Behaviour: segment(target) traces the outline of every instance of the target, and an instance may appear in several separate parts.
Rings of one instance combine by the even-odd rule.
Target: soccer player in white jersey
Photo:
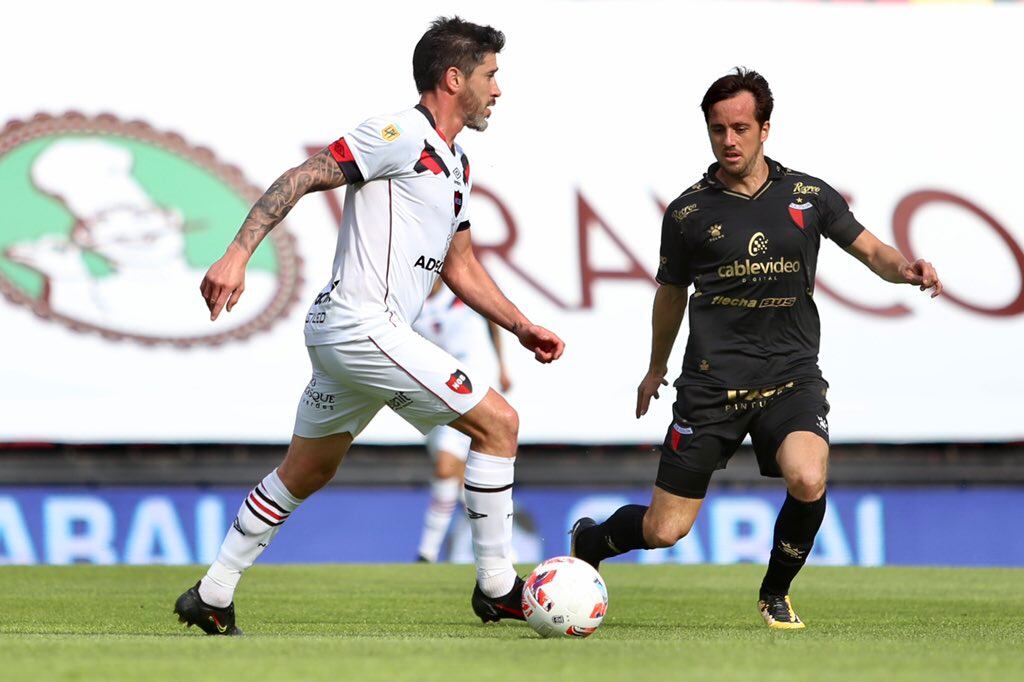
[[[421,97],[418,105],[397,114],[372,118],[278,179],[254,205],[224,256],[211,266],[200,287],[214,321],[225,306],[229,312],[244,292],[245,267],[256,246],[306,193],[348,186],[331,278],[313,302],[306,319],[305,334],[313,375],[299,401],[292,442],[282,463],[249,492],[206,575],[175,602],[178,619],[212,634],[238,634],[232,596],[244,570],[253,564],[296,507],[331,480],[353,440],[385,404],[426,435],[436,425],[449,424],[472,439],[465,475],[465,496],[478,574],[470,604],[484,622],[505,618],[524,619],[520,603],[522,584],[510,560],[514,465],[519,421],[515,410],[479,376],[471,375],[455,358],[415,333],[410,327],[438,276],[466,303],[513,334],[544,364],[560,358],[565,345],[555,334],[529,321],[501,292],[473,255],[469,229],[470,163],[455,138],[465,126],[482,132],[500,92],[495,77],[503,33],[453,17],[436,19],[414,48],[413,75]]]
[[[503,360],[500,339],[500,328],[494,323],[484,319],[469,307],[438,279],[425,302],[413,328],[417,333],[446,351],[472,371],[487,377],[497,376],[501,392],[507,392],[512,385]],[[418,561],[436,563],[458,500],[471,443],[468,436],[448,426],[437,426],[427,435],[426,448],[435,465],[430,487],[430,499],[424,518],[418,550]]]

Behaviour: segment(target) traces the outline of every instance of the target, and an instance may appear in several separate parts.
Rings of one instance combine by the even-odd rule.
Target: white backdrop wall
[[[1020,133],[1023,6],[908,6],[726,2],[368,3],[178,3],[170,5],[59,2],[11,7],[0,55],[5,70],[0,118],[23,121],[0,134],[0,283],[0,441],[145,442],[284,442],[290,435],[296,402],[309,377],[301,330],[308,304],[329,277],[337,222],[326,195],[308,196],[289,216],[235,313],[211,325],[197,291],[200,276],[235,232],[254,191],[372,114],[401,110],[417,101],[410,67],[412,47],[433,16],[455,12],[507,32],[498,79],[503,91],[486,133],[463,132],[478,190],[472,199],[473,235],[494,278],[529,317],[559,333],[568,344],[562,361],[541,367],[507,335],[506,352],[516,384],[507,397],[520,411],[524,442],[628,443],[661,441],[670,416],[671,391],[640,421],[633,418],[635,389],[647,365],[653,283],[645,276],[656,268],[661,204],[697,180],[712,160],[698,104],[708,84],[737,64],[756,68],[769,79],[777,100],[767,152],[785,165],[821,176],[850,197],[855,215],[876,234],[935,262],[950,295],[933,301],[913,288],[884,284],[830,241],[822,244],[817,299],[823,326],[821,365],[830,383],[834,442],[1024,440],[1024,212],[1019,201],[1024,138]],[[417,442],[417,433],[385,409],[364,434],[363,442]],[[171,254],[160,266],[118,248],[131,240]],[[168,225],[186,234],[187,246],[166,240]],[[107,231],[108,248],[78,237]],[[69,255],[74,263],[45,265],[40,259]],[[682,361],[682,338],[671,361],[673,373]],[[632,272],[628,280],[600,275],[606,271]]]

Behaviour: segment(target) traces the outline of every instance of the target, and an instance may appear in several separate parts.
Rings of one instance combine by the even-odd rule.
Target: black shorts
[[[792,381],[781,385],[755,389],[730,390],[702,385],[690,385],[679,388],[673,408],[673,419],[664,441],[656,485],[670,493],[688,498],[704,498],[712,474],[715,470],[724,469],[748,433],[751,437],[761,474],[770,477],[782,477],[776,457],[778,449],[787,435],[797,431],[809,431],[829,442],[827,417],[829,406],[826,397],[828,385],[824,379],[811,378]]]

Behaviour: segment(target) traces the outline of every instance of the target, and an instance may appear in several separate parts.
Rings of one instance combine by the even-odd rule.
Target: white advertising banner
[[[310,376],[301,330],[309,304],[331,276],[341,193],[307,195],[250,263],[246,293],[235,310],[212,324],[197,289],[202,275],[234,235],[250,204],[279,174],[373,115],[402,110],[418,100],[410,71],[413,46],[434,16],[455,13],[506,31],[498,81],[503,91],[485,133],[461,133],[474,170],[473,237],[482,261],[506,293],[532,319],[566,340],[564,359],[542,367],[507,334],[504,349],[514,384],[507,397],[520,413],[522,441],[530,443],[647,443],[663,439],[675,393],[668,389],[643,420],[633,418],[636,386],[646,370],[662,207],[700,178],[712,159],[699,103],[708,85],[737,64],[755,68],[768,78],[777,101],[766,152],[785,165],[822,177],[846,195],[858,219],[882,239],[935,264],[947,289],[936,301],[912,287],[886,284],[830,241],[822,242],[816,298],[822,321],[821,366],[829,383],[833,442],[1024,440],[1024,209],[1019,201],[1024,140],[1018,120],[1024,101],[1015,79],[1024,67],[1024,6],[914,6],[741,2],[354,3],[302,2],[288,4],[184,2],[173,4],[28,2],[7,9],[0,59],[5,66],[0,136],[0,442],[286,442],[298,399]],[[419,434],[385,408],[362,436],[364,443],[418,442]],[[685,326],[670,365],[674,374],[681,365]]]

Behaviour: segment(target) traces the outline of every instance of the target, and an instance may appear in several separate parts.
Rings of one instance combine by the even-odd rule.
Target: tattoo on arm
[[[302,196],[310,192],[333,189],[345,185],[346,179],[339,166],[328,150],[324,149],[308,159],[302,164],[283,173],[254,204],[234,239],[234,243],[245,249],[251,255],[265,236],[278,224],[282,221]]]

